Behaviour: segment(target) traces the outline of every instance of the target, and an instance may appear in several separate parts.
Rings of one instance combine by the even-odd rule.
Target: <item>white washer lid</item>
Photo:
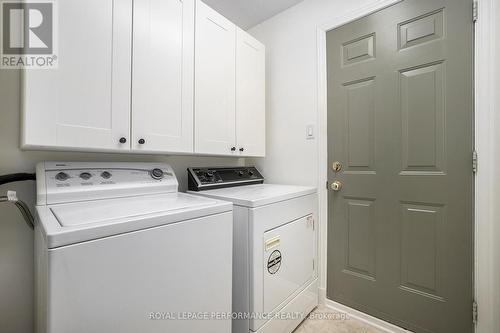
[[[191,209],[215,204],[216,201],[203,198],[180,195],[163,194],[159,195],[140,197],[134,197],[93,201],[51,206],[50,209],[62,227],[68,227],[89,224],[93,224],[122,219],[129,219],[135,217],[153,214],[167,214],[174,211],[185,209]]]
[[[259,184],[255,185],[249,185],[232,187],[210,190],[196,192],[194,191],[189,191],[189,193],[195,194],[217,199],[231,201],[233,204],[252,208],[290,199],[302,196],[316,193],[316,188],[310,187],[287,185],[265,184]]]
[[[36,207],[38,220],[48,248],[52,248],[76,243],[120,234],[198,218],[205,216],[231,211],[232,207],[231,203],[191,195],[183,193],[166,193],[162,194],[120,198],[73,203],[50,205],[46,206],[42,205]]]

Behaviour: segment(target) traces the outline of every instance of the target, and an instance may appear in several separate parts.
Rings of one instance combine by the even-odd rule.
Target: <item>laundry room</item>
[[[485,0],[0,0],[0,333],[174,332],[179,333],[305,333],[309,332],[390,333],[500,333],[500,191],[500,79],[500,2]]]

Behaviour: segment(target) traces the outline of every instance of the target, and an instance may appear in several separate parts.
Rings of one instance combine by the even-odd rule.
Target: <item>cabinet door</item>
[[[206,154],[231,155],[237,153],[230,148],[235,147],[235,51],[236,29],[235,25],[200,1],[198,0],[197,5],[195,44],[195,66],[196,70],[195,77],[195,152]]]
[[[265,156],[265,46],[247,33],[240,29],[237,29],[236,52],[236,127],[237,149],[239,154],[245,156]]]
[[[86,150],[129,150],[130,116],[131,51],[132,0],[65,0],[58,2],[58,53],[59,65],[57,69],[49,70],[26,70],[23,74],[23,115],[22,148],[36,148]],[[125,138],[126,143],[120,143],[120,138]]]
[[[193,151],[193,90],[194,68],[194,0],[134,0],[133,30],[132,119],[132,149],[153,152],[184,152],[188,153]]]

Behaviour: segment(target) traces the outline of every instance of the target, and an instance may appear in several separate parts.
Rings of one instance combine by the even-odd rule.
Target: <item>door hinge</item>
[[[478,162],[478,155],[476,150],[473,151],[472,162],[472,167],[474,175],[476,172],[477,174]]]
[[[473,1],[473,22],[476,23],[478,19],[478,1],[476,0],[477,1]]]
[[[473,301],[472,309],[473,323],[476,324],[477,324],[478,320],[478,305],[476,301]]]
[[[329,187],[329,183],[330,182],[326,181],[326,188],[328,191]]]

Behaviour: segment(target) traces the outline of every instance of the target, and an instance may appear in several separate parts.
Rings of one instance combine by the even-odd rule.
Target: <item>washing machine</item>
[[[316,188],[309,187],[269,184],[265,184],[263,176],[255,167],[233,167],[229,168],[188,168],[188,181],[189,193],[205,197],[232,202],[234,206],[233,245],[233,333],[288,333],[293,331],[318,303],[317,244],[317,209],[318,201]]]
[[[168,332],[185,333],[231,333],[231,319],[219,316],[231,311],[232,257],[232,203],[178,192],[178,181],[171,167],[161,163],[106,163],[44,162],[37,165],[37,196],[35,238],[36,306],[36,333],[87,333],[91,332],[150,333]]]

